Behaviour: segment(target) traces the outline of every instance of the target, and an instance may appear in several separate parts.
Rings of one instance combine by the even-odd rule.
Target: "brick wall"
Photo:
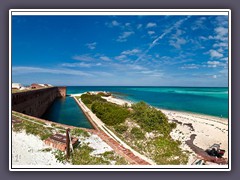
[[[39,89],[22,92],[14,93],[12,95],[12,110],[36,117],[41,117],[47,109],[57,97],[65,97],[66,95],[66,87],[51,87],[49,88]]]

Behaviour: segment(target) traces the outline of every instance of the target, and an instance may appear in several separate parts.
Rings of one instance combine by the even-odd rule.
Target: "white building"
[[[23,85],[19,83],[12,83],[12,89],[21,89],[23,87],[25,86],[21,86]]]

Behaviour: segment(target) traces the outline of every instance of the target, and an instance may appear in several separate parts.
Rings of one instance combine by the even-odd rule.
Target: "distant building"
[[[21,89],[23,87],[25,86],[21,86],[23,85],[19,83],[12,83],[12,89]]]
[[[31,88],[34,89],[45,87],[40,84],[33,83],[32,85],[31,83]]]
[[[35,89],[45,87],[52,87],[52,85],[50,84],[40,84],[34,83],[32,84],[31,85],[31,89]]]

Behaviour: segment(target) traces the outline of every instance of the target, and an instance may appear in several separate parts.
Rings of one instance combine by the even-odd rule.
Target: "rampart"
[[[65,97],[66,95],[66,87],[49,87],[47,88],[39,89],[26,91],[22,92],[13,93],[12,96],[12,110],[29,115],[37,117],[41,117],[45,112],[47,109],[53,102],[57,97]]]

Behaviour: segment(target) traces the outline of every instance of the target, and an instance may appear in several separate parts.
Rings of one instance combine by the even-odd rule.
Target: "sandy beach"
[[[187,140],[189,140],[191,135],[196,135],[193,144],[204,150],[205,150],[214,144],[214,143],[221,144],[220,148],[225,150],[225,153],[223,157],[228,158],[228,119],[211,116],[204,115],[185,112],[175,111],[172,110],[158,109],[168,116],[169,121],[177,123],[177,127],[170,133],[173,139],[181,141],[181,148],[184,150],[190,151],[191,153],[188,164],[191,164],[196,158],[196,154],[192,150],[186,143]],[[115,103],[119,105],[123,105],[127,102],[130,107],[131,104],[132,103],[122,99],[115,98],[111,96],[109,97],[102,97],[110,102]]]

